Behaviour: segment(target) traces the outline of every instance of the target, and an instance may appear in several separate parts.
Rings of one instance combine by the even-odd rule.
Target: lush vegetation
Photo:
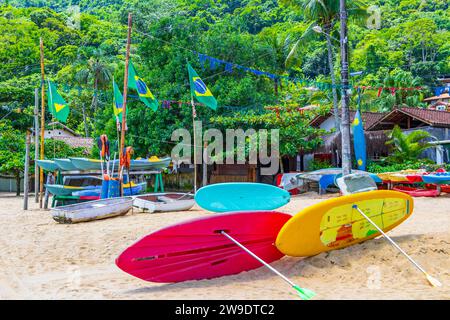
[[[117,137],[116,124],[113,118],[111,77],[119,84],[123,82],[127,13],[133,13],[133,28],[132,59],[140,75],[146,82],[158,100],[190,101],[186,63],[187,58],[217,98],[220,107],[217,113],[202,107],[197,108],[199,119],[204,120],[204,127],[233,128],[280,128],[281,154],[295,154],[299,148],[309,149],[321,142],[316,131],[306,126],[312,113],[300,114],[295,111],[297,107],[318,103],[321,111],[332,108],[334,95],[330,87],[312,91],[309,84],[294,85],[283,80],[274,80],[240,70],[225,72],[222,65],[215,70],[207,64],[202,67],[196,52],[266,72],[324,83],[339,82],[340,69],[338,43],[331,38],[332,48],[327,47],[327,36],[311,32],[312,22],[320,25],[334,38],[339,26],[335,15],[330,22],[301,5],[306,1],[246,0],[214,1],[210,0],[162,0],[148,1],[126,0],[121,1],[81,0],[77,1],[11,0],[0,8],[0,61],[2,68],[0,75],[0,117],[7,115],[13,129],[24,133],[25,129],[32,126],[32,111],[34,103],[34,89],[40,85],[39,51],[39,37],[44,39],[46,77],[58,83],[59,90],[71,107],[68,126],[82,135],[96,136],[106,132],[111,140]],[[350,71],[365,71],[351,79],[354,85],[396,87],[425,87],[420,91],[383,91],[379,98],[376,90],[367,90],[361,93],[361,108],[368,110],[389,110],[395,105],[420,106],[422,98],[433,93],[429,88],[436,85],[438,75],[450,74],[450,11],[448,1],[392,0],[376,0],[369,3],[379,7],[381,14],[380,26],[372,27],[373,10],[369,9],[357,19],[351,19],[349,29]],[[174,128],[192,128],[191,110],[188,104],[173,104],[154,113],[138,101],[132,91],[129,106],[127,144],[133,144],[137,156],[169,153],[173,145],[168,142]],[[363,1],[350,1],[350,18],[368,6]],[[70,5],[79,5],[81,10],[79,18],[66,8]],[[355,108],[357,94],[354,90],[351,107]],[[283,110],[277,113],[266,106],[277,106]],[[334,63],[331,69],[328,58],[330,51]],[[292,50],[300,38],[302,43]]]

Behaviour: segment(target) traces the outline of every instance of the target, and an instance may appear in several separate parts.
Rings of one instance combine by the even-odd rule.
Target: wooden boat
[[[147,170],[160,169],[168,167],[170,163],[171,159],[170,157],[162,158],[152,157],[148,159],[136,159],[130,161],[130,170]],[[70,160],[75,167],[79,170],[101,170],[101,159],[76,158],[70,158]],[[110,161],[110,166],[114,165],[117,168],[119,165],[119,159],[114,161]]]
[[[149,213],[156,212],[184,211],[191,209],[195,205],[194,194],[176,193],[154,193],[134,197],[133,206],[139,208],[144,211]]]
[[[439,196],[439,194],[438,190],[428,189],[415,188],[411,187],[401,186],[397,186],[392,189],[396,191],[402,192],[414,197],[435,197]]]
[[[51,213],[54,220],[60,223],[76,223],[104,219],[124,215],[132,208],[133,199],[130,197],[125,197],[121,198],[114,198],[98,200],[58,207],[52,209]]]
[[[37,160],[37,163],[39,167],[46,171],[47,171],[53,172],[58,170],[61,168],[52,160]]]

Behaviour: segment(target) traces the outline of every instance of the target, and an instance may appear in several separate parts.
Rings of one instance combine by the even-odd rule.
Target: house
[[[63,124],[59,122],[53,122],[47,124],[44,132],[44,139],[53,139],[63,141],[70,146],[74,148],[80,148],[80,147],[85,149],[87,154],[89,154],[91,149],[94,145],[94,139],[92,138],[82,137],[74,131]]]
[[[423,102],[427,102],[428,104],[428,109],[430,109],[442,111],[450,111],[450,78],[441,78],[443,79],[438,79],[443,85],[444,86],[437,87],[435,90],[435,96],[429,97],[423,100]]]
[[[364,124],[368,160],[375,161],[387,156],[389,153],[389,148],[385,144],[388,139],[386,134],[393,129],[395,125],[399,125],[405,132],[409,132],[420,129],[428,132],[432,135],[431,141],[444,141],[450,139],[450,112],[433,109],[426,109],[415,107],[396,107],[391,112],[385,113],[362,112],[362,116]],[[330,112],[328,114],[315,117],[310,123],[313,127],[324,129],[331,133],[323,137],[324,143],[312,153],[303,155],[304,169],[310,171],[312,160],[329,160],[333,166],[341,166],[341,133],[331,132],[334,127],[334,117]],[[450,162],[449,150],[439,145],[435,145],[437,146],[426,151],[423,156],[429,158],[438,163]],[[356,112],[351,110],[350,115],[350,120],[352,121]]]
[[[433,109],[426,109],[415,107],[402,107],[400,108],[396,108],[385,115],[366,129],[370,132],[384,130],[392,130],[395,125],[399,125],[402,130],[406,133],[419,129],[429,132],[432,136],[431,141],[444,141],[450,139],[450,111],[441,111]],[[450,162],[449,150],[437,144],[436,147],[425,151],[423,156],[432,160],[439,164]]]

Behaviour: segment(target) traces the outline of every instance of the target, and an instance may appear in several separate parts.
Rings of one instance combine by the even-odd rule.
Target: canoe
[[[139,195],[141,196],[134,197],[133,206],[139,208],[144,211],[149,213],[156,212],[186,211],[190,209],[194,206],[195,202],[193,194],[177,193],[152,193],[154,194]]]
[[[91,190],[96,189],[101,190],[101,186],[73,186],[54,184],[44,184],[45,188],[52,194],[56,196],[67,196],[72,195],[73,192],[81,191],[86,190]]]
[[[426,171],[422,169],[417,170],[415,169],[405,169],[407,170],[403,170],[395,172],[390,172],[378,173],[377,175],[380,179],[384,181],[401,182],[409,182],[408,175],[411,176],[413,175],[424,174]]]
[[[163,158],[151,157],[153,158],[146,159],[130,160],[130,170],[145,170],[160,169],[168,167],[170,163],[171,159],[170,157]],[[73,165],[80,170],[101,170],[101,159],[76,158],[70,158]],[[114,168],[118,168],[119,164],[119,159],[114,161],[110,161],[110,168],[114,164]]]
[[[122,198],[114,198],[91,201],[54,208],[50,211],[54,220],[60,223],[74,223],[83,222],[102,219],[124,215],[132,208],[133,199],[130,197],[126,197]]]
[[[73,171],[78,170],[72,163],[70,159],[54,159],[54,161],[59,167],[61,169],[65,171]]]
[[[439,192],[437,190],[429,189],[414,188],[410,187],[402,186],[397,186],[392,189],[395,191],[397,191],[405,193],[413,197],[435,197],[439,196]]]
[[[39,167],[46,171],[54,172],[60,169],[58,165],[58,164],[54,163],[56,162],[52,160],[37,160],[37,163]]]
[[[424,175],[422,178],[425,183],[442,184],[450,184],[450,173],[433,173],[435,174]]]

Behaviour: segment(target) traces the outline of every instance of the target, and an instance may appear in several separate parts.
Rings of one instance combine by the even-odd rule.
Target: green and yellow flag
[[[113,78],[113,109],[115,118],[121,123],[122,121],[123,100],[123,97],[117,85]]]
[[[188,70],[190,83],[191,95],[196,98],[197,101],[204,104],[213,110],[217,110],[217,102],[211,92],[188,62]]]
[[[48,80],[48,88],[47,92],[48,100],[48,107],[51,114],[58,120],[65,123],[69,115],[70,111],[69,105],[67,103],[58,92],[54,83]]]
[[[154,111],[156,111],[158,107],[158,102],[153,95],[150,90],[145,83],[142,78],[140,78],[137,74],[131,59],[130,58],[128,72],[129,72],[128,81],[128,87],[134,89],[138,92],[139,98],[145,105],[149,107]]]

